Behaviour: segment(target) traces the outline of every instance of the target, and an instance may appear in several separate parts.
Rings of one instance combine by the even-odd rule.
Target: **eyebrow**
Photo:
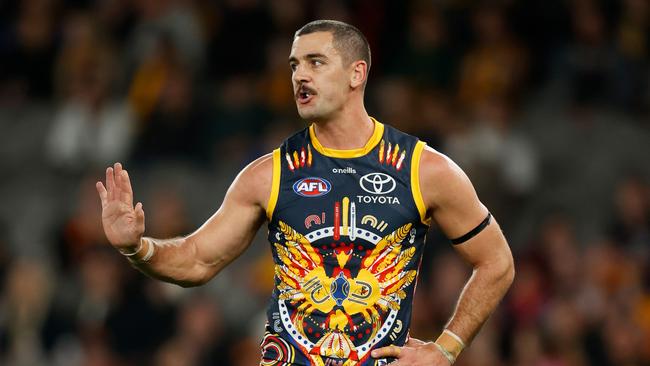
[[[321,58],[327,58],[327,56],[321,53],[311,53],[306,55],[302,57],[308,59]],[[288,61],[289,63],[298,61],[298,58],[294,57],[296,56],[291,56]]]

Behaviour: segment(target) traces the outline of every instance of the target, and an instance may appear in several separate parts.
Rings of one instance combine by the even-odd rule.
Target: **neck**
[[[342,110],[337,117],[325,120],[314,122],[314,131],[319,141],[324,147],[339,150],[347,150],[360,148],[364,147],[373,134],[374,130],[374,122],[371,120],[362,104],[360,108],[356,108],[351,110]]]

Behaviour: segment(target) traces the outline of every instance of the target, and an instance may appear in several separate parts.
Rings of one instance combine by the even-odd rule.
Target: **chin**
[[[300,109],[302,108],[298,108],[298,113],[301,118],[305,120],[311,121],[312,120],[318,119],[323,116],[322,115],[316,111],[306,108]]]
[[[325,111],[321,108],[315,108],[315,106],[305,106],[302,108],[298,107],[298,113],[300,117],[304,120],[311,122],[325,121],[331,118],[333,114],[331,111]]]

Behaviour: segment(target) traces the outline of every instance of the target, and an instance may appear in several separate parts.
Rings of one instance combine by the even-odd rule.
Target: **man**
[[[96,183],[102,201],[104,230],[110,242],[144,274],[183,286],[195,286],[207,282],[245,250],[266,218],[275,262],[275,288],[262,347],[262,365],[383,365],[395,359],[394,365],[451,365],[499,302],[514,278],[512,255],[498,225],[478,199],[468,178],[453,162],[416,139],[370,118],[364,108],[363,99],[370,63],[370,51],[365,37],[354,27],[337,21],[315,21],[296,31],[289,60],[298,112],[311,126],[287,139],[280,148],[246,166],[233,182],[220,208],[204,225],[188,236],[164,240],[144,237],[144,212],[141,202],[133,206],[133,195],[128,174],[118,162],[106,171],[106,185]],[[461,295],[454,313],[436,342],[424,342],[408,337],[412,301],[425,235],[432,220],[452,241],[457,252],[475,268]]]

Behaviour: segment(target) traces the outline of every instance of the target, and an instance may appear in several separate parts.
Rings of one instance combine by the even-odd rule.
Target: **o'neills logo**
[[[317,177],[307,177],[309,178],[304,178],[294,183],[293,188],[294,192],[299,195],[306,197],[316,197],[324,195],[328,193],[331,189],[331,183],[325,179]]]
[[[343,174],[356,174],[356,170],[354,168],[350,167],[345,167],[347,168],[334,168],[332,169],[332,173]]]

